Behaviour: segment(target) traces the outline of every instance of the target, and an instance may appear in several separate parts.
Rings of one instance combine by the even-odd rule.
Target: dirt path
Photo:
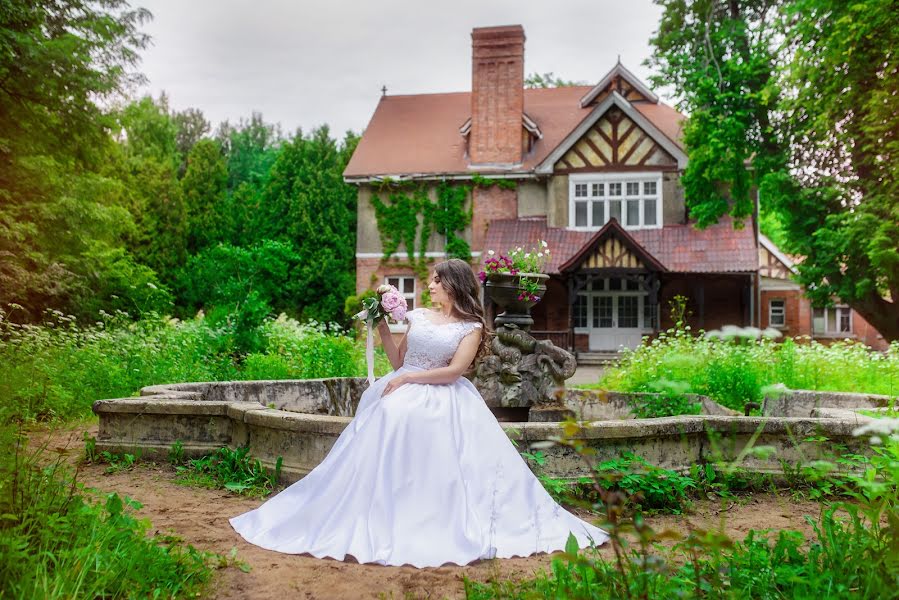
[[[357,564],[299,555],[287,555],[264,550],[245,542],[231,527],[227,519],[256,507],[264,501],[244,498],[224,491],[185,487],[175,483],[173,470],[167,465],[143,464],[131,471],[105,475],[105,465],[83,465],[79,478],[85,485],[106,492],[114,491],[135,499],[144,504],[139,514],[153,522],[154,531],[176,534],[195,547],[227,555],[236,546],[238,559],[252,567],[247,574],[234,565],[217,571],[209,598],[218,600],[307,598],[312,599],[349,599],[464,598],[463,576],[480,581],[526,577],[540,571],[548,571],[552,556],[543,554],[530,557],[481,561],[464,567],[451,566],[421,569]],[[809,535],[811,531],[802,515],[818,515],[819,504],[760,494],[729,505],[723,514],[719,503],[699,501],[689,515],[655,517],[647,520],[657,530],[670,529],[683,532],[690,528],[716,528],[726,515],[725,530],[733,538],[740,539],[751,529],[797,529]],[[66,448],[77,450],[68,455],[73,462],[83,453],[82,433],[87,430],[91,436],[97,433],[97,425],[87,425],[75,429],[33,432],[30,438],[32,445],[47,441],[47,449]]]

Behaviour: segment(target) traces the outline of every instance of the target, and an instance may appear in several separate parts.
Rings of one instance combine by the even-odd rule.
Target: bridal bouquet
[[[377,296],[363,299],[362,304],[364,309],[354,317],[373,323],[377,322],[388,315],[396,321],[400,321],[404,319],[408,308],[407,303],[403,295],[392,285],[384,284],[377,288]]]
[[[355,318],[366,321],[367,327],[366,354],[369,384],[374,383],[374,352],[372,330],[375,323],[388,316],[397,321],[401,321],[405,318],[408,308],[406,300],[402,294],[392,285],[385,284],[378,287],[376,297],[362,299],[363,310],[355,315]]]

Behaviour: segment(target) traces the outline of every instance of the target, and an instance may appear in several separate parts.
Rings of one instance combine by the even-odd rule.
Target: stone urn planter
[[[493,273],[488,276],[485,285],[486,294],[498,307],[501,312],[497,316],[494,321],[494,326],[498,329],[505,325],[514,325],[523,330],[528,330],[533,324],[533,319],[530,315],[530,310],[538,301],[518,298],[524,288],[520,285],[522,277],[539,281],[537,296],[542,297],[546,290],[546,282],[549,278],[547,274],[535,273],[522,273],[514,275],[506,273]]]

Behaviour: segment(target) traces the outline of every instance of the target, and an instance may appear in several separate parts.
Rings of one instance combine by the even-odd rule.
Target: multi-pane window
[[[412,311],[415,307],[415,277],[407,276],[388,276],[386,279],[386,283],[397,288],[407,301],[408,310]]]
[[[776,328],[781,327],[785,327],[786,324],[785,319],[785,300],[781,299],[773,299],[769,301],[769,325]]]
[[[574,327],[579,328],[588,327],[587,318],[588,298],[584,295],[580,294],[576,297],[573,309]]]
[[[652,304],[646,298],[643,305],[644,313],[644,328],[658,329],[658,303]]]
[[[813,308],[813,333],[817,334],[828,335],[851,333],[851,309],[846,306],[839,306],[828,308]]]
[[[572,189],[570,226],[581,228],[599,228],[613,218],[626,228],[652,228],[661,226],[661,213],[660,180],[658,175],[652,174],[630,176],[618,176],[598,175],[577,179],[572,176]]]

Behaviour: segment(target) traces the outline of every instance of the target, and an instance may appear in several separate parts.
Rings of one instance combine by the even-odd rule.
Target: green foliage
[[[532,73],[526,76],[524,82],[524,87],[529,89],[550,88],[590,85],[586,82],[582,81],[569,81],[556,76],[553,72],[548,72],[544,73]]]
[[[113,493],[102,495],[88,494],[76,484],[77,474],[67,470],[61,455],[54,462],[43,448],[33,451],[25,450],[26,437],[3,428],[0,458],[0,585],[5,597],[29,599],[193,597],[206,591],[213,569],[222,560],[217,555],[200,551],[172,536],[155,534],[149,521],[135,516],[142,506],[139,502]]]
[[[185,457],[183,443],[178,439],[170,448],[168,455],[168,459],[171,464],[176,466],[184,463]]]
[[[248,355],[240,379],[267,379],[267,368],[280,368],[282,378],[301,379],[360,376],[366,372],[364,345],[334,328],[315,322],[300,323],[281,314],[277,319],[266,321],[260,330],[265,343],[265,360],[258,354]],[[390,370],[383,351],[376,353],[376,369],[379,374]]]
[[[470,260],[470,248],[461,235],[472,219],[471,205],[467,207],[470,187],[462,185],[454,185],[444,181],[435,189],[436,201],[431,200],[424,185],[415,186],[409,193],[403,192],[403,186],[390,185],[387,201],[382,200],[378,192],[371,195],[384,251],[384,259],[388,260],[402,245],[405,249],[410,262],[423,261],[432,232],[445,236],[447,256]]]
[[[599,497],[594,507],[606,510],[605,530],[609,533],[613,560],[602,557],[593,546],[580,551],[574,535],[569,537],[563,557],[553,559],[550,573],[538,573],[536,577],[515,581],[491,579],[485,584],[465,579],[466,598],[589,598],[593,599],[642,598],[811,598],[844,598],[851,597],[885,599],[895,597],[899,559],[897,534],[899,519],[899,422],[878,421],[866,433],[879,435],[873,456],[852,458],[863,467],[831,479],[850,500],[823,507],[818,518],[806,517],[815,532],[809,540],[799,531],[750,531],[743,540],[732,540],[721,530],[690,529],[685,535],[672,532],[657,532],[647,525],[640,512],[628,514],[626,507],[635,503],[630,498],[602,489],[601,468],[594,480]],[[663,500],[664,490],[645,480],[625,483],[619,487]],[[612,473],[631,470],[635,462],[642,468],[646,462],[630,455],[605,464]],[[589,460],[590,452],[570,438],[568,427],[558,443],[570,447],[582,457]],[[724,482],[737,482],[739,475],[734,465],[723,465]],[[684,483],[666,492],[676,494],[692,486],[692,479],[684,477]],[[706,464],[704,481],[713,482],[718,471]],[[819,465],[818,470],[826,479],[836,465]],[[678,543],[668,548],[662,542],[673,539]]]
[[[344,318],[348,321],[352,320],[354,316],[363,310],[363,301],[377,297],[375,290],[367,289],[362,292],[361,294],[348,296],[344,305]]]
[[[216,489],[223,488],[238,494],[263,497],[271,493],[277,484],[282,463],[281,456],[277,459],[274,472],[268,473],[258,460],[250,458],[248,447],[240,447],[233,450],[227,447],[222,447],[214,454],[197,459],[189,460],[186,466],[176,466],[180,483]]]
[[[648,386],[656,393],[643,395],[632,400],[632,407],[636,418],[652,418],[682,415],[693,415],[700,414],[702,410],[702,404],[691,400],[687,395],[689,385],[683,382],[669,381],[664,381],[653,382]]]
[[[804,257],[798,267],[800,281],[816,305],[830,305],[836,297],[852,306],[888,340],[899,339],[896,299],[899,295],[899,98],[894,92],[899,80],[899,61],[894,50],[899,40],[892,0],[807,0],[760,2],[712,0],[658,1],[664,8],[650,63],[660,71],[655,83],[673,86],[681,107],[690,117],[684,129],[684,141],[690,160],[682,179],[690,215],[703,227],[730,213],[738,222],[752,215],[751,186],[759,186],[761,226],[785,251]]]
[[[134,224],[127,210],[127,195],[111,168],[114,145],[108,134],[114,120],[97,106],[96,100],[111,100],[136,79],[131,70],[147,40],[137,29],[149,17],[145,10],[132,10],[121,2],[28,2],[9,0],[0,12],[0,139],[0,305],[14,302],[26,308],[20,317],[35,319],[49,306],[80,312],[80,301],[89,300],[99,303],[120,298],[125,304],[130,290],[119,283],[105,282],[100,294],[93,292],[98,278],[123,268],[134,271],[133,257],[120,246]]]
[[[122,471],[129,471],[133,469],[139,459],[139,454],[124,453],[120,455],[108,451],[104,451],[99,454],[100,461],[105,462],[109,465],[105,470],[106,474],[110,474]]]
[[[767,338],[738,343],[727,339],[692,334],[688,325],[683,329],[673,329],[660,333],[658,337],[632,350],[625,351],[619,363],[605,371],[597,387],[616,391],[643,392],[653,391],[657,381],[683,382],[693,394],[707,395],[720,404],[742,412],[747,402],[760,402],[769,386],[781,384],[789,389],[800,389],[861,392],[894,396],[899,392],[899,344],[895,343],[884,353],[875,352],[863,344],[850,341],[841,341],[826,345],[803,338],[775,342]]]
[[[290,276],[299,267],[300,257],[292,245],[284,241],[266,240],[250,248],[219,244],[189,258],[177,277],[179,294],[188,315],[201,308],[209,310],[209,319],[214,324],[222,324],[235,332],[237,350],[244,353],[259,351],[262,342],[258,330],[264,319],[274,312],[293,311],[296,296],[302,293]]]
[[[225,241],[229,238],[232,227],[229,221],[230,216],[226,211],[226,188],[228,177],[227,166],[218,141],[205,139],[196,143],[187,158],[187,168],[181,184],[188,210],[188,229],[187,246],[189,252],[194,253],[214,244]]]
[[[662,511],[680,515],[687,502],[687,491],[695,487],[695,482],[689,477],[673,471],[654,466],[641,457],[625,452],[619,458],[599,463],[594,467],[600,484],[607,489],[620,490],[627,494],[627,501],[636,509],[640,509],[646,512]]]
[[[71,317],[52,312],[44,326],[17,324],[6,319],[0,320],[0,395],[7,400],[0,407],[0,423],[11,419],[31,421],[65,420],[90,416],[92,403],[99,399],[131,396],[147,385],[183,381],[223,381],[243,379],[315,378],[365,375],[364,343],[345,335],[338,329],[315,323],[302,324],[285,316],[265,320],[251,333],[259,339],[259,349],[239,362],[235,360],[239,341],[234,320],[225,318],[216,324],[203,316],[184,321],[153,316],[134,322],[127,315],[107,316],[95,326],[80,326]],[[391,370],[383,350],[376,351],[376,373],[383,374]]]
[[[425,256],[431,235],[435,233],[445,237],[445,251],[448,257],[471,260],[471,248],[461,235],[472,220],[472,207],[469,202],[471,186],[442,181],[434,190],[435,200],[431,199],[424,184],[415,185],[386,182],[382,189],[372,193],[371,200],[374,207],[383,249],[384,261],[389,260],[402,246],[405,250],[409,261],[420,279],[426,279],[427,268]],[[490,179],[475,175],[471,185],[515,187],[515,183],[499,179]],[[382,199],[380,195],[386,188],[387,200]]]
[[[730,214],[738,223],[752,215],[754,201],[749,197],[754,175],[760,177],[784,165],[784,149],[770,122],[769,110],[777,103],[780,92],[774,70],[776,25],[771,22],[771,2],[729,2],[722,0],[691,0],[686,2],[664,3],[661,23],[653,40],[654,52],[649,62],[661,74],[653,79],[658,86],[673,85],[681,106],[690,116],[684,128],[683,141],[690,159],[682,180],[691,217],[702,227],[714,223],[724,214]],[[748,160],[756,171],[745,168]]]
[[[327,127],[321,127],[307,137],[297,134],[292,140],[285,142],[271,170],[258,212],[256,227],[260,238],[266,238],[290,244],[299,260],[290,273],[290,285],[296,291],[294,316],[326,322],[342,321],[345,298],[355,292],[356,188],[343,182],[342,173],[358,140],[349,133],[341,145],[330,138]]]
[[[415,261],[416,257],[416,240],[419,229],[419,215],[425,205],[431,203],[424,188],[420,186],[410,194],[404,193],[398,189],[394,189],[389,193],[386,201],[382,200],[379,194],[372,193],[371,200],[374,207],[384,254],[384,260],[388,260],[402,245],[405,249],[410,262]],[[426,250],[425,246],[418,244],[419,254],[423,256]]]

